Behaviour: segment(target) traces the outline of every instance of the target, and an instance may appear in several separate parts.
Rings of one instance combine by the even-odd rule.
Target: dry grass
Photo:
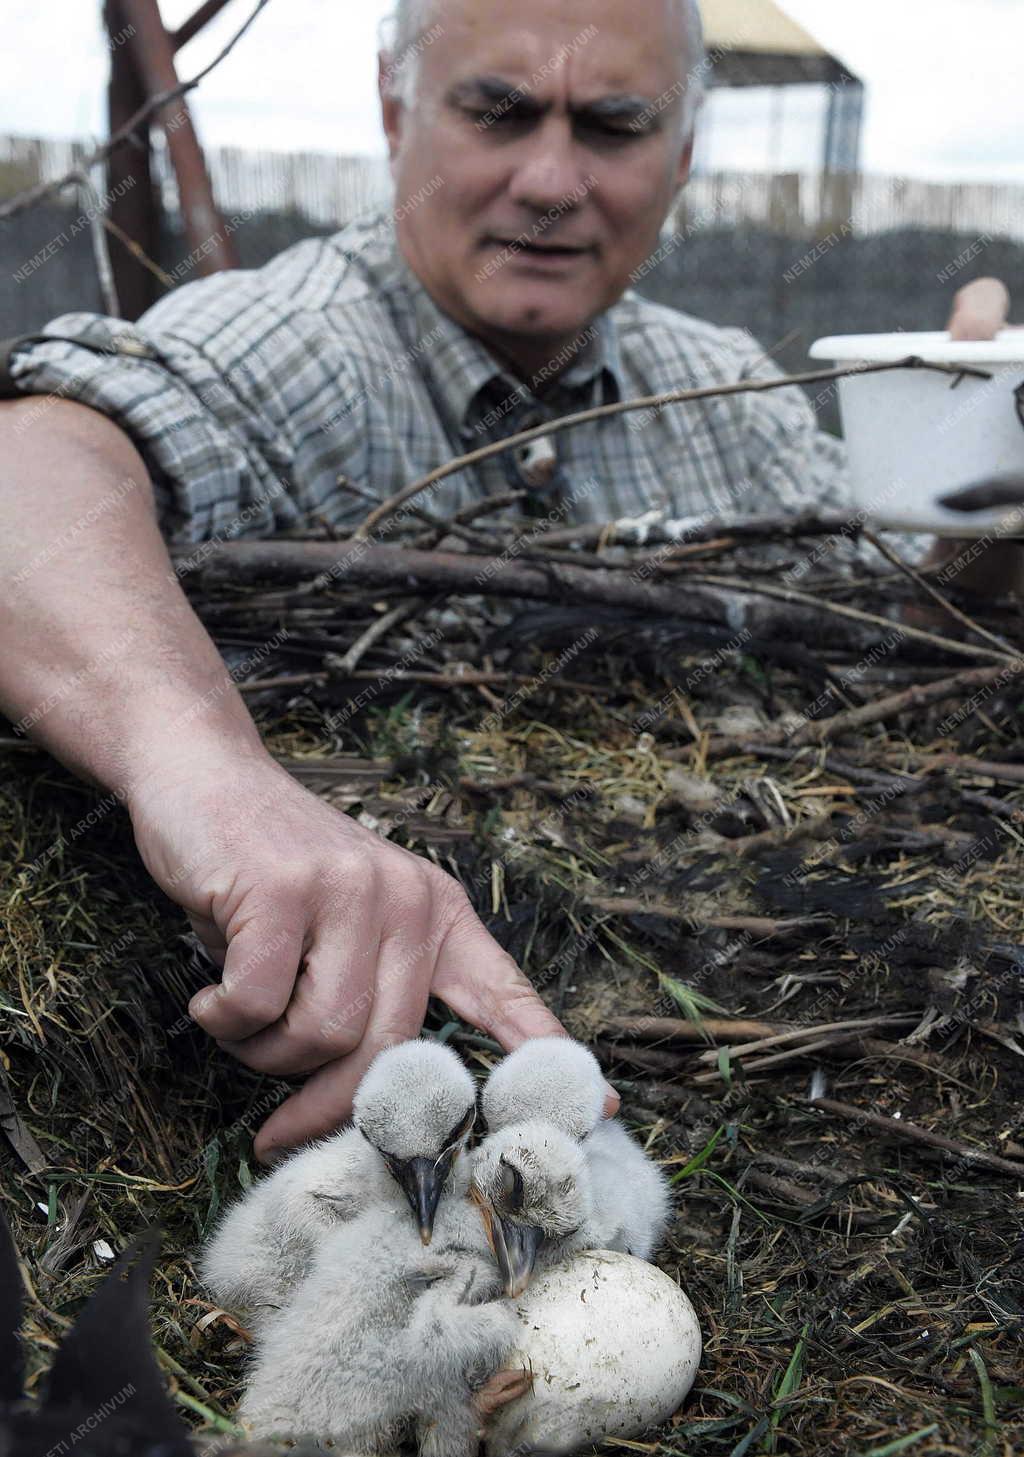
[[[1024,1450],[1024,1153],[1021,988],[1024,972],[1024,886],[1018,818],[1024,787],[975,772],[924,769],[913,754],[965,746],[936,740],[935,716],[922,715],[824,751],[771,759],[727,750],[737,710],[760,715],[807,688],[765,678],[758,663],[730,656],[638,736],[635,716],[679,679],[679,648],[663,671],[643,673],[596,650],[564,675],[608,684],[603,696],[541,686],[505,715],[493,690],[387,690],[343,732],[344,752],[377,761],[377,773],[356,775],[322,724],[333,693],[259,700],[267,741],[337,804],[394,834],[460,876],[491,929],[521,962],[573,1032],[592,1041],[624,1093],[624,1112],[676,1180],[677,1216],[660,1261],[690,1292],[705,1331],[706,1351],[695,1391],[670,1427],[629,1448],[650,1453],[993,1454]],[[176,909],[155,890],[136,859],[126,817],[33,750],[5,748],[1,811],[3,946],[3,1203],[34,1283],[29,1333],[35,1378],[101,1269],[96,1240],[117,1248],[153,1217],[167,1230],[154,1293],[154,1342],[177,1398],[209,1437],[227,1428],[242,1379],[246,1342],[196,1284],[191,1258],[220,1207],[252,1178],[251,1132],[288,1089],[227,1060],[185,1016],[188,995],[203,981]],[[615,1018],[669,1016],[692,1025],[704,1012],[805,1029],[862,1018],[905,1018],[788,1059],[748,1068],[758,1054],[702,1054],[711,1043],[648,1025],[627,1036]],[[817,1069],[831,1098],[1021,1162],[1021,1179],[812,1105],[807,1091]],[[1020,762],[1015,706],[994,700],[964,728],[974,757]],[[457,1042],[481,1074],[496,1050],[435,1007],[430,1029]],[[904,769],[915,785],[878,805],[878,776]],[[706,808],[685,768],[713,787]]]

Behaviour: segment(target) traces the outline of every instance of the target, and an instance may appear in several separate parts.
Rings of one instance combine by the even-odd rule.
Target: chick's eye
[[[459,1144],[469,1136],[476,1118],[476,1105],[475,1103],[468,1108],[466,1112],[454,1126],[443,1141],[442,1148],[442,1153],[454,1151],[455,1146]]]
[[[502,1158],[500,1173],[500,1186],[499,1190],[502,1203],[510,1210],[518,1210],[522,1208],[525,1193],[522,1175]]]

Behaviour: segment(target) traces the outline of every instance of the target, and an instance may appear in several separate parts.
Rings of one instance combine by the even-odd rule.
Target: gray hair
[[[427,26],[437,0],[396,0],[394,12],[382,23],[380,40],[385,59],[383,82],[385,93],[396,98],[406,105],[411,105],[414,99],[419,67],[418,62],[424,48],[440,36],[442,29],[439,25]],[[709,68],[698,0],[675,0],[682,6],[687,70],[685,75],[681,123],[685,136],[690,134],[705,94],[704,78]]]

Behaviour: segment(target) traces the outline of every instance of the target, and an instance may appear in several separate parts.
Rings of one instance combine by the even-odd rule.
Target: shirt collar
[[[537,376],[530,383],[519,380],[491,354],[483,342],[468,332],[439,307],[403,257],[392,224],[388,241],[387,272],[408,300],[406,342],[411,363],[421,372],[453,438],[477,433],[473,422],[497,401],[514,400],[516,395],[546,414],[557,414],[622,398],[622,365],[618,335],[611,311],[597,316],[585,330],[586,338],[572,364],[548,379]]]

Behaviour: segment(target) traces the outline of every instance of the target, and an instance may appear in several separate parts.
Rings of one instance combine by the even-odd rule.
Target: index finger
[[[513,958],[505,952],[470,909],[451,926],[438,953],[431,990],[462,1018],[494,1037],[507,1052],[513,1050],[532,1037],[571,1035],[545,1003]],[[604,1117],[615,1116],[621,1100],[614,1088],[606,1081]]]

